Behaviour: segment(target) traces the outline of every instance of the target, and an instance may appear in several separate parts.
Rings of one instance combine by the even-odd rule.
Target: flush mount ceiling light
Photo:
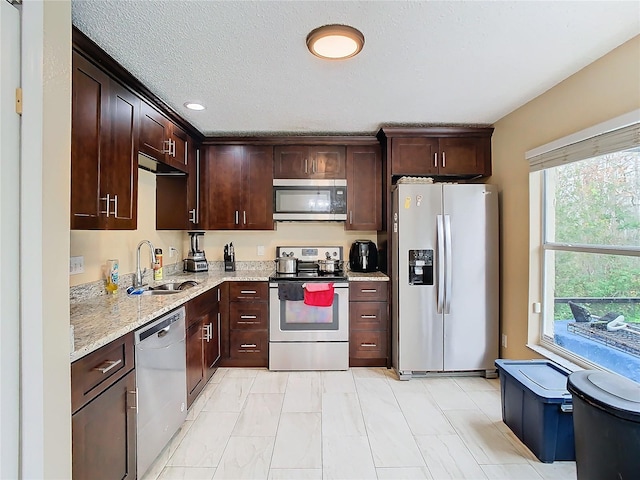
[[[321,58],[328,59],[343,59],[352,57],[358,54],[362,49],[364,45],[364,36],[360,31],[350,26],[333,24],[319,27],[310,32],[306,40],[307,46],[311,53]]]
[[[191,102],[186,102],[184,105],[186,108],[197,111],[204,110],[205,108],[202,104]]]

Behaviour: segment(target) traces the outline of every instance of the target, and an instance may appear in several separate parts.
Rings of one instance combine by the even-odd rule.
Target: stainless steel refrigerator
[[[437,184],[398,184],[393,188],[392,247],[392,291],[393,299],[392,322],[392,351],[393,365],[401,380],[431,372],[483,371],[488,376],[495,376],[494,360],[498,357],[499,311],[498,255],[499,251],[498,194],[494,186],[481,184]]]

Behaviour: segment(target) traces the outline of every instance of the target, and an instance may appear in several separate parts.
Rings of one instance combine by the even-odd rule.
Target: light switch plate
[[[84,256],[71,256],[70,261],[69,274],[72,275],[84,273]]]
[[[258,245],[257,248],[257,255],[260,256],[264,256],[265,252],[265,247],[262,245]]]

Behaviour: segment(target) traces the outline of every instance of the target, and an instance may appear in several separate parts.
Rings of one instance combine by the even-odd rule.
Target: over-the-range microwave
[[[273,179],[273,203],[274,207],[273,220],[278,221],[304,221],[321,220],[344,221],[347,217],[347,185],[346,180],[342,179],[331,180],[325,179]]]

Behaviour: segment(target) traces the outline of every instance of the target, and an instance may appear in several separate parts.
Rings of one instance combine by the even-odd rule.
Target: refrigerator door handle
[[[437,289],[437,313],[442,314],[444,306],[445,271],[445,267],[444,263],[445,259],[445,249],[444,228],[443,215],[436,215],[437,225],[437,272],[438,276]]]
[[[452,246],[451,223],[450,215],[444,215],[444,224],[445,246],[445,281],[444,304],[444,314],[450,314],[452,282]]]

